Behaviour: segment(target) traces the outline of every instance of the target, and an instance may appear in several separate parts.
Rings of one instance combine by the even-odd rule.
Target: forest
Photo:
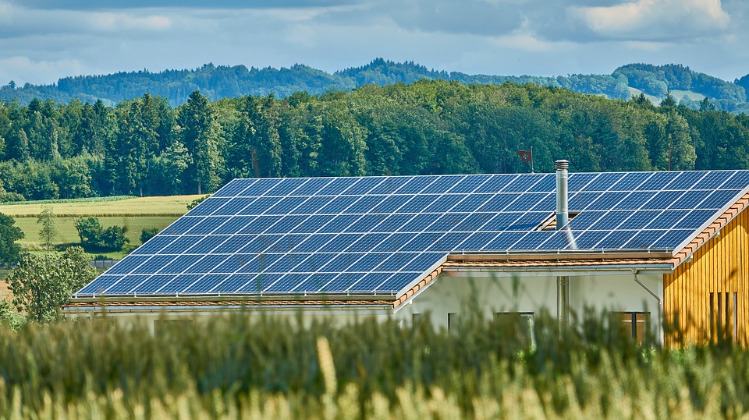
[[[465,84],[501,84],[507,82],[566,88],[576,92],[601,95],[611,99],[626,99],[643,92],[653,103],[658,103],[673,91],[677,102],[693,109],[699,109],[700,101],[706,97],[719,109],[737,113],[749,113],[747,94],[749,87],[749,74],[732,82],[695,71],[686,66],[674,64],[656,66],[648,64],[628,64],[615,69],[612,74],[573,74],[554,76],[469,74],[434,70],[410,61],[400,63],[378,58],[363,66],[350,68],[330,73],[300,64],[285,68],[233,66],[206,64],[196,69],[153,72],[146,69],[105,75],[85,75],[61,78],[55,84],[18,86],[12,81],[0,88],[0,100],[15,100],[26,106],[34,99],[50,99],[63,103],[76,99],[92,104],[98,100],[111,105],[147,94],[164,97],[174,107],[184,104],[189,98],[190,93],[197,90],[212,100],[247,96],[266,96],[270,94],[282,99],[300,91],[315,95],[336,91],[350,91],[359,87],[372,84],[382,86],[398,83],[411,84],[419,80],[438,80],[455,81]]]
[[[554,159],[570,159],[572,171],[615,171],[749,168],[749,117],[716,110],[710,100],[702,100],[699,111],[678,104],[669,96],[655,107],[643,94],[626,100],[576,93],[563,88],[533,84],[467,85],[453,81],[421,81],[408,85],[400,83],[386,86],[366,85],[350,92],[338,91],[315,96],[298,92],[281,99],[268,95],[211,100],[201,92],[193,92],[186,103],[174,109],[165,98],[147,94],[109,107],[100,101],[92,104],[74,100],[64,104],[36,99],[24,106],[14,102],[0,103],[0,201],[12,201],[120,195],[206,194],[236,177],[270,177],[529,172],[529,164],[520,161],[515,152],[533,147],[535,171],[552,171]]]

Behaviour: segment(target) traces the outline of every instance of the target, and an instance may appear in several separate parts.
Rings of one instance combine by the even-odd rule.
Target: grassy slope
[[[18,242],[30,250],[40,249],[39,226],[36,222],[36,218],[44,206],[51,206],[56,217],[56,224],[59,234],[56,240],[56,244],[76,244],[79,240],[74,224],[77,218],[83,216],[94,216],[98,217],[103,227],[116,225],[128,227],[127,237],[130,241],[130,245],[140,245],[139,237],[143,228],[155,227],[161,230],[171,223],[187,211],[186,205],[200,196],[196,195],[181,196],[151,197],[134,198],[114,201],[81,201],[44,204],[35,203],[7,205],[0,205],[0,211],[15,218],[17,226],[23,230],[25,238]],[[112,252],[104,255],[114,258],[121,258],[126,252]]]
[[[183,196],[170,196],[142,197],[111,201],[74,201],[46,204],[42,204],[31,202],[27,204],[0,205],[0,212],[17,218],[22,217],[37,217],[44,207],[51,206],[55,215],[76,217],[83,216],[131,216],[140,217],[144,215],[152,216],[180,216],[185,213],[187,204],[202,196],[196,195],[187,195]]]

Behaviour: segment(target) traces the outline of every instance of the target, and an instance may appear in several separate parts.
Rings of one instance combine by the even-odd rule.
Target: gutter
[[[141,306],[109,306],[105,305],[81,307],[67,307],[63,309],[66,314],[88,314],[92,312],[97,312],[110,314],[125,313],[134,313],[138,314],[151,313],[161,313],[166,311],[181,312],[188,312],[193,313],[202,311],[211,312],[236,311],[271,311],[296,312],[302,309],[312,309],[324,311],[351,312],[356,311],[357,314],[361,314],[362,309],[371,311],[372,314],[383,313],[388,313],[392,307],[391,303],[386,305],[288,305],[268,306],[256,307],[258,306],[235,305],[219,306],[221,305],[189,306],[170,305],[160,306],[155,305]]]
[[[640,270],[634,269],[632,271],[634,281],[652,296],[656,301],[658,305],[657,317],[658,321],[658,326],[659,334],[661,334],[661,344],[663,341],[662,333],[663,335],[662,317],[661,315],[663,310],[661,298],[648,287],[640,281],[637,276],[639,271]]]
[[[443,267],[443,271],[458,272],[532,272],[549,273],[566,271],[575,272],[596,272],[598,273],[612,271],[629,271],[633,270],[642,271],[667,272],[672,272],[674,266],[669,263],[659,263],[659,264],[615,265],[609,265],[589,266],[585,265],[577,266],[550,266],[544,267],[532,266],[496,266],[474,267],[459,267],[447,266]]]

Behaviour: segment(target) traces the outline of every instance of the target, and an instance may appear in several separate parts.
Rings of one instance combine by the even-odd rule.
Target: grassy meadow
[[[467,320],[454,331],[434,330],[428,320],[412,325],[361,319],[352,325],[338,327],[322,321],[307,326],[295,316],[252,318],[241,312],[231,316],[156,323],[155,330],[143,323],[124,325],[108,319],[71,321],[48,325],[30,324],[16,332],[0,327],[0,418],[110,418],[114,419],[189,418],[419,419],[633,418],[654,419],[687,418],[746,418],[749,412],[749,352],[725,344],[672,350],[634,343],[625,331],[607,329],[602,316],[587,316],[576,328],[562,331],[550,316],[540,315],[534,324],[535,346],[531,348],[518,320]]]
[[[140,233],[145,228],[154,228],[162,229],[187,212],[187,205],[201,195],[185,195],[183,196],[137,197],[121,197],[117,199],[59,200],[48,202],[28,202],[0,204],[0,212],[13,217],[26,236],[18,243],[30,250],[38,250],[42,247],[38,232],[40,227],[37,223],[37,217],[45,206],[51,206],[56,217],[56,227],[59,233],[55,240],[55,245],[73,245],[80,242],[75,225],[77,217],[97,216],[104,228],[115,225],[128,227],[126,235],[130,241],[129,246],[140,245]],[[120,258],[128,252],[124,251],[103,254],[112,258]]]

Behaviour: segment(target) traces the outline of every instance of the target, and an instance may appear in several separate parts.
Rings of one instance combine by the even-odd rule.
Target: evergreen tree
[[[187,103],[178,110],[179,114],[177,121],[182,130],[182,142],[191,154],[192,164],[187,167],[186,174],[196,188],[198,194],[202,194],[203,188],[207,191],[212,191],[219,187],[224,166],[220,151],[221,137],[221,128],[218,122],[216,113],[210,108],[207,97],[196,91],[191,94]]]

